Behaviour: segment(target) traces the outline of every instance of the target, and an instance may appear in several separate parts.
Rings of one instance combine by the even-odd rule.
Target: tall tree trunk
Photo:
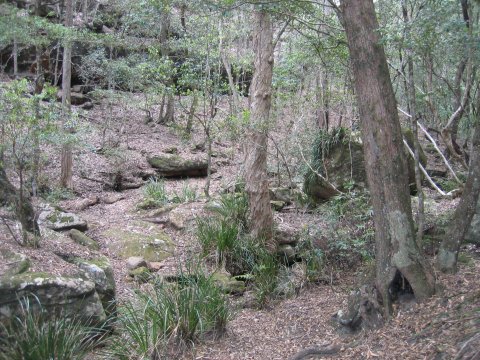
[[[436,261],[436,267],[443,272],[455,273],[457,269],[457,262],[460,246],[467,232],[476,209],[480,191],[480,107],[480,93],[477,92],[477,116],[472,142],[471,157],[468,176],[462,196],[454,214],[452,223],[448,228],[439,250]]]
[[[250,112],[251,122],[246,139],[245,178],[246,190],[249,202],[249,223],[250,233],[256,238],[264,240],[267,247],[272,253],[276,250],[276,244],[273,238],[273,216],[270,203],[267,170],[267,137],[271,104],[273,65],[274,60],[273,47],[273,27],[268,13],[263,10],[255,10],[254,15],[254,32],[253,43],[255,55],[254,65],[255,69],[250,90]]]
[[[165,5],[160,16],[160,26],[161,26],[159,35],[160,49],[161,56],[166,58],[170,57],[170,48],[168,43],[170,30],[170,15],[169,10]],[[166,82],[167,89],[166,100],[166,105],[165,112],[163,112],[163,105],[161,111],[159,115],[158,123],[162,124],[166,124],[174,122],[175,101],[174,96],[173,88],[174,84],[173,81],[173,77]]]
[[[406,51],[407,73],[407,95],[411,120],[412,121],[411,126],[413,134],[414,148],[414,158],[415,178],[418,200],[417,225],[417,244],[421,244],[423,236],[423,230],[425,221],[424,208],[424,193],[422,187],[422,176],[420,168],[420,146],[418,138],[417,112],[416,99],[416,94],[414,76],[413,52],[410,45],[408,45]],[[402,0],[402,9],[405,26],[405,33],[407,44],[411,43],[410,22],[406,1],[407,0]]]
[[[16,36],[14,36],[13,43],[13,49],[12,53],[13,57],[13,74],[15,79],[17,78],[18,74],[18,42]]]
[[[71,132],[74,129],[71,129],[66,120],[71,115],[71,59],[72,47],[71,40],[67,39],[64,46],[63,61],[62,88],[62,104],[63,126],[65,131]],[[62,147],[61,166],[61,176],[60,183],[62,187],[72,189],[72,169],[73,165],[72,154],[72,147],[71,143],[67,141]],[[65,0],[65,27],[72,27],[73,23],[73,0]]]
[[[409,193],[406,157],[403,148],[402,134],[397,112],[397,105],[389,73],[385,54],[378,35],[379,26],[376,17],[373,0],[341,0],[345,27],[355,81],[354,81],[360,115],[367,176],[371,195],[374,214],[376,249],[376,286],[383,300],[386,315],[391,314],[391,291],[396,278],[400,275],[409,282],[417,299],[426,299],[434,293],[435,285],[431,270],[425,262],[415,240],[414,228]]]

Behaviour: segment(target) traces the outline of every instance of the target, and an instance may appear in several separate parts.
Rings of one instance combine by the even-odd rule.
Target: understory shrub
[[[372,260],[374,257],[374,236],[373,211],[371,207],[368,193],[357,190],[352,190],[338,195],[328,202],[323,205],[319,210],[327,222],[326,230],[321,233],[317,232],[312,234],[315,247],[323,252],[325,258],[325,262],[335,267],[344,268],[350,268],[363,262]]]
[[[67,317],[61,314],[57,315],[48,314],[46,310],[40,307],[40,311],[32,310],[29,301],[22,301],[21,313],[17,316],[7,325],[0,325],[0,360],[35,360],[44,359],[67,360],[76,360],[87,359],[90,352],[102,342],[102,330],[82,325],[78,320]]]
[[[274,293],[277,283],[277,275],[281,262],[277,256],[268,252],[261,239],[253,239],[246,233],[248,202],[245,192],[236,193],[223,195],[217,204],[210,206],[213,216],[206,218],[197,218],[197,235],[203,251],[204,256],[215,254],[217,266],[222,267],[234,276],[245,275],[253,280],[252,286],[258,305],[263,306]]]
[[[166,357],[171,347],[177,347],[183,344],[191,344],[208,334],[218,335],[222,334],[230,317],[230,313],[226,296],[221,289],[216,286],[211,277],[206,276],[200,271],[179,272],[177,282],[171,283],[157,281],[149,291],[139,291],[134,301],[126,304],[120,310],[118,329],[119,335],[113,338],[110,345],[106,351],[108,356],[118,359],[138,359],[153,358],[158,359]]]

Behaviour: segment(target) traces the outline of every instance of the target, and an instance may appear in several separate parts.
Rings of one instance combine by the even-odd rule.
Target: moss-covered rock
[[[246,289],[244,282],[236,279],[226,272],[218,271],[212,274],[212,278],[213,282],[225,292],[229,294],[243,294]]]
[[[29,299],[32,311],[38,311],[40,307],[47,310],[49,314],[60,314],[77,318],[85,323],[90,323],[100,325],[106,318],[105,312],[93,282],[81,278],[63,277],[56,276],[46,273],[25,272],[14,276],[0,278],[0,322],[6,323],[19,313],[21,305],[18,299]]]
[[[323,134],[315,145],[314,153],[315,157],[314,161],[317,165],[315,171],[322,175],[323,179],[310,169],[307,173],[304,180],[304,191],[310,198],[316,202],[326,201],[338,194],[337,188],[340,191],[345,191],[352,182],[358,187],[363,188],[367,187],[367,181],[363,148],[363,144],[359,134],[351,133],[345,129],[335,131],[333,134]],[[405,149],[405,154],[408,160],[408,170],[410,189],[413,194],[416,190],[415,181],[414,160]],[[402,132],[404,137],[413,150],[413,133],[409,130],[405,128]],[[420,153],[420,161],[425,167],[427,159],[423,149]],[[328,182],[324,180],[328,178]]]
[[[206,160],[202,160],[194,159],[196,160],[185,159],[177,155],[157,155],[159,156],[154,156],[147,159],[150,165],[154,168],[160,176],[167,177],[193,177],[206,176],[208,165]]]
[[[173,252],[173,243],[170,237],[162,230],[153,224],[141,221],[135,221],[127,229],[117,228],[112,228],[102,233],[113,240],[109,244],[110,249],[119,256],[125,259],[134,256],[142,257],[149,262],[159,262],[170,256]]]
[[[25,272],[29,269],[30,265],[30,260],[26,255],[14,252],[7,249],[0,248],[0,277],[5,276],[12,276],[20,274]]]
[[[38,221],[38,225],[43,226],[56,231],[61,231],[73,229],[76,229],[80,231],[86,231],[88,228],[86,221],[82,219],[77,215],[72,213],[64,212],[54,208],[49,205],[45,205],[42,209],[39,215]]]
[[[70,238],[77,243],[86,247],[92,250],[97,250],[100,248],[99,243],[89,237],[82,232],[76,229],[70,229],[69,234]]]
[[[147,267],[140,267],[135,269],[129,270],[129,276],[131,276],[136,282],[143,283],[148,282],[152,277],[152,275],[150,271]]]
[[[85,259],[77,257],[72,259],[72,263],[76,264],[81,270],[81,274],[82,278],[94,282],[96,290],[99,296],[106,314],[108,316],[116,316],[116,286],[112,267],[108,258],[104,256],[99,256],[91,259]]]

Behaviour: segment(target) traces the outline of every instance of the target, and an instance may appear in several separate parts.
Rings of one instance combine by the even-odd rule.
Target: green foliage
[[[298,257],[302,259],[306,266],[306,272],[307,280],[314,281],[318,278],[321,273],[323,269],[325,260],[324,257],[324,252],[320,249],[314,246],[314,240],[310,233],[308,227],[302,231],[300,239],[296,246],[296,253]]]
[[[145,200],[149,201],[157,206],[161,206],[165,205],[168,201],[168,197],[167,192],[165,188],[165,180],[161,179],[150,178],[147,184],[142,188],[143,194]]]
[[[195,187],[190,186],[189,182],[184,182],[183,184],[180,192],[174,192],[174,194],[171,200],[174,203],[186,203],[195,201],[198,199],[197,188]]]
[[[188,183],[184,183],[180,192],[176,192],[172,195],[169,195],[166,189],[165,180],[162,178],[150,178],[147,184],[143,186],[143,198],[142,203],[138,204],[138,208],[143,209],[148,209],[161,207],[169,203],[184,203],[196,201],[198,196],[196,187],[191,187]]]
[[[230,312],[226,296],[221,289],[216,286],[211,278],[206,276],[196,268],[189,272],[180,271],[177,283],[173,284],[162,282],[155,283],[152,290],[147,292],[139,291],[135,302],[128,303],[120,309],[119,324],[119,335],[113,339],[111,345],[105,352],[117,359],[148,358],[165,354],[168,344],[193,343],[207,333],[222,334],[230,317]]]
[[[94,347],[100,344],[101,340],[101,331],[88,327],[83,326],[79,321],[60,315],[56,315],[48,314],[47,310],[42,308],[40,312],[33,311],[29,302],[24,301],[21,312],[9,325],[0,327],[0,359],[7,360],[35,360],[44,359],[67,360],[76,360],[87,359],[90,353]]]
[[[368,194],[361,191],[352,190],[349,192],[340,194],[322,206],[319,210],[324,217],[328,224],[325,230],[321,233],[312,234],[314,238],[321,243],[320,247],[323,251],[325,261],[335,266],[342,268],[348,268],[359,264],[364,261],[369,261],[374,258],[374,242],[373,211],[370,204]]]
[[[50,189],[45,193],[41,195],[48,201],[46,202],[48,202],[52,204],[56,204],[60,201],[65,200],[70,200],[75,198],[76,196],[74,192],[70,189],[68,189],[60,187],[55,187],[51,189]]]
[[[253,286],[255,298],[259,307],[261,308],[265,306],[274,294],[278,283],[278,276],[280,267],[280,263],[275,255],[270,254],[262,248],[257,250],[256,255],[255,264],[253,267],[252,272],[254,280],[254,284]]]

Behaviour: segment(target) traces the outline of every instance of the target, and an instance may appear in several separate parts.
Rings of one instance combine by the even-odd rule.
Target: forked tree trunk
[[[249,202],[249,222],[250,232],[253,237],[264,240],[267,247],[271,252],[275,251],[276,245],[273,239],[273,216],[270,204],[267,170],[267,135],[272,92],[273,56],[273,29],[269,14],[261,10],[256,10],[254,14],[254,34],[253,43],[255,55],[254,65],[255,69],[250,90],[250,119],[251,123],[246,137],[245,178],[246,191]]]
[[[68,38],[64,46],[63,61],[62,88],[62,99],[63,125],[64,131],[71,132],[72,130],[67,123],[67,117],[69,117],[71,113],[71,60],[72,46],[71,42]],[[72,182],[72,169],[73,165],[72,154],[72,147],[71,143],[67,141],[62,147],[61,164],[61,177],[60,182],[62,187],[71,189],[73,185]],[[73,23],[73,0],[65,0],[65,27],[72,27]]]
[[[38,225],[36,221],[34,209],[29,198],[20,194],[10,182],[2,165],[3,155],[0,153],[0,205],[9,204],[13,206],[15,210],[15,214],[19,222],[21,223],[23,232],[27,231],[36,235],[38,235]]]
[[[341,0],[343,17],[355,80],[355,86],[360,116],[366,163],[366,169],[374,213],[376,248],[376,286],[382,298],[386,316],[391,312],[391,292],[397,274],[400,273],[409,283],[416,297],[421,300],[434,294],[435,284],[431,270],[424,260],[415,240],[415,236],[408,185],[406,157],[403,148],[402,134],[397,112],[397,105],[392,86],[385,54],[378,35],[379,26],[376,17],[373,0]]]
[[[480,111],[480,93],[477,93],[477,118],[472,143],[471,157],[468,176],[462,196],[454,214],[452,224],[448,228],[439,250],[436,261],[436,265],[438,269],[444,272],[453,273],[457,271],[457,263],[460,246],[469,228],[472,219],[475,213],[480,191],[480,116],[478,112]]]

